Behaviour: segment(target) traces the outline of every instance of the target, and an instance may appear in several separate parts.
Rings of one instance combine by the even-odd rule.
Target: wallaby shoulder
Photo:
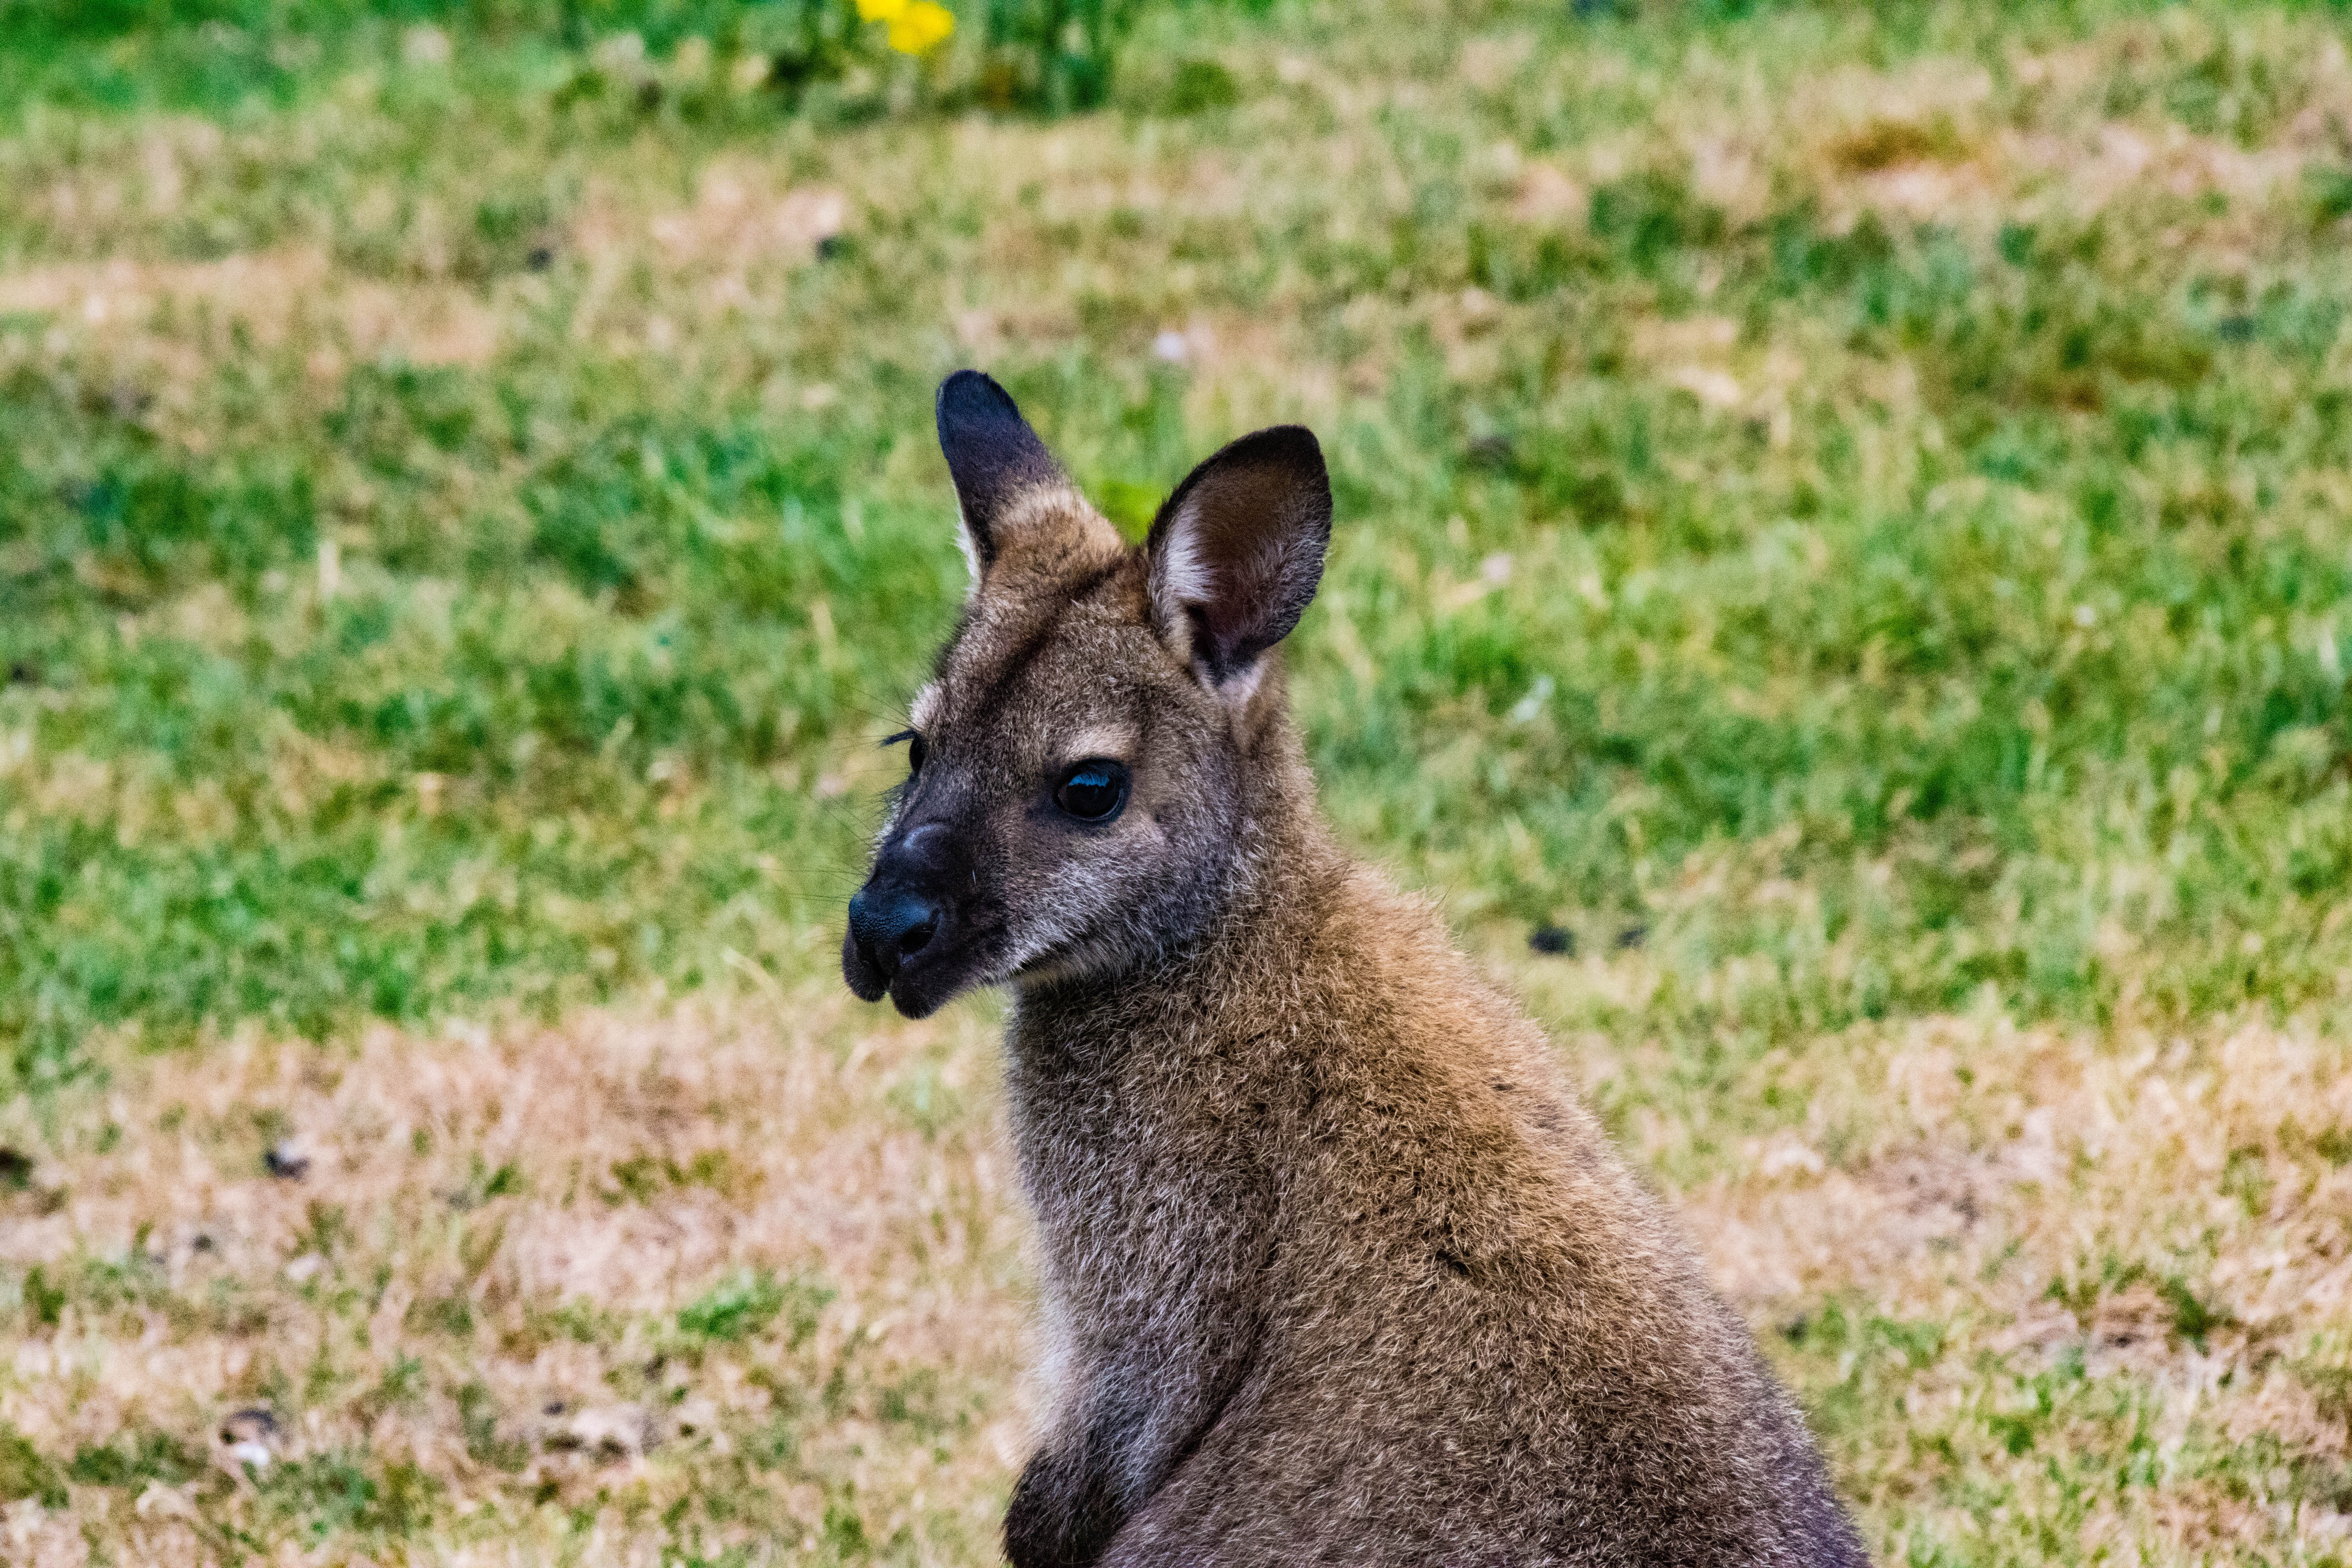
[[[1023,1010],[1015,1029],[1015,1113],[1025,1176],[1047,1236],[1049,1284],[1068,1320],[1116,1330],[1064,1348],[1072,1389],[1145,1388],[1127,1354],[1154,1335],[1190,1342],[1208,1379],[1167,1422],[1127,1413],[1129,1432],[1157,1432],[1167,1447],[1117,1514],[1104,1562],[1264,1562],[1276,1542],[1297,1561],[1841,1563],[1789,1537],[1790,1520],[1819,1515],[1830,1546],[1847,1538],[1801,1430],[1654,1199],[1616,1158],[1535,1027],[1454,949],[1435,911],[1361,868],[1341,865],[1164,982]]]

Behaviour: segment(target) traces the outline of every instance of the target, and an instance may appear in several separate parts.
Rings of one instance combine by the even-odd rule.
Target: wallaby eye
[[[893,734],[881,742],[886,747],[903,742],[908,743],[910,775],[919,773],[927,755],[927,745],[923,737],[912,729]]]
[[[1072,817],[1087,822],[1104,822],[1116,816],[1128,799],[1129,778],[1126,766],[1114,762],[1094,760],[1079,763],[1067,771],[1055,791],[1055,803]]]

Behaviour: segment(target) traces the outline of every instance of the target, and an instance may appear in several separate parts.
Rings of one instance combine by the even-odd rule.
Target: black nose
[[[931,940],[940,921],[938,904],[916,892],[898,890],[878,892],[870,886],[852,898],[849,908],[849,930],[862,957],[888,983],[904,961],[920,952]]]

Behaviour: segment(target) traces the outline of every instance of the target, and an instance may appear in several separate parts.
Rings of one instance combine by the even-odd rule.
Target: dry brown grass
[[[2125,1025],[2105,1033],[1945,1016],[1858,1029],[1759,1065],[1727,1097],[1736,1105],[1802,1104],[1795,1122],[1742,1137],[1679,1114],[1641,1050],[1596,1034],[1574,1040],[1570,1055],[1622,1120],[1633,1152],[1654,1170],[1683,1173],[1675,1195],[1723,1289],[1827,1418],[1849,1496],[1928,1535],[2000,1537],[1983,1520],[1926,1507],[1927,1476],[1969,1460],[2065,1516],[2051,1437],[2072,1419],[2125,1418],[2161,1477],[2147,1491],[2102,1498],[2077,1521],[2077,1550],[2145,1562],[2317,1558],[2352,1538],[2352,1510],[2277,1499],[2245,1485],[2246,1454],[2268,1454],[2279,1469],[2339,1467],[2352,1449],[2352,1047],[2327,1024],[2241,1018],[2176,1032]],[[1870,1389],[1868,1336],[1848,1333],[1829,1359],[1805,1351],[1825,1303],[1847,1322],[1881,1321],[1928,1336],[1891,1387]],[[1517,966],[1547,1006],[1572,1015],[1596,980],[1618,994],[1643,984],[1640,963],[1588,964],[1585,977]],[[1859,1434],[1838,1414],[1852,1398],[1895,1424]],[[1986,1426],[2020,1434],[2010,1455],[1977,1436]]]
[[[301,1561],[299,1538],[273,1531],[272,1470],[363,1450],[440,1510],[434,1555],[453,1562],[652,1562],[679,1533],[666,1507],[721,1493],[738,1500],[703,1536],[778,1560],[822,1559],[845,1518],[915,1562],[985,1562],[994,1518],[1024,1447],[1024,1226],[997,1115],[992,1010],[971,1005],[917,1025],[856,1009],[820,981],[789,994],[751,989],[675,1008],[425,1037],[379,1030],[349,1050],[243,1039],[198,1055],[115,1061],[111,1087],[44,1125],[18,1105],[7,1141],[39,1152],[34,1187],[12,1200],[0,1260],[60,1279],[107,1267],[132,1283],[68,1299],[53,1324],[12,1334],[0,1417],[54,1455],[161,1431],[211,1455],[217,1477],[137,1491],[74,1485],[67,1510],[16,1505],[11,1549],[30,1563],[84,1563],[93,1540],[142,1563],[216,1560],[233,1526]],[[1639,1107],[1650,1066],[1640,1045],[1576,1037],[1568,1058],[1625,1124],[1630,1153],[1663,1174],[1719,1281],[1828,1417],[1844,1483],[1876,1520],[1916,1505],[1920,1450],[1897,1424],[1844,1425],[1835,1407],[1852,1364],[1790,1348],[1791,1326],[1824,1310],[1939,1328],[1938,1348],[1906,1373],[1902,1396],[1922,1432],[1999,1398],[1987,1360],[2031,1376],[2074,1356],[2089,1385],[2132,1389],[2160,1452],[2256,1437],[2315,1460],[2346,1454],[2345,1352],[2352,1342],[2351,1052],[2308,1028],[2245,1021],[2181,1037],[2084,1034],[1948,1017],[1853,1033],[1774,1068],[1804,1083],[1799,1123],[1700,1151],[1691,1123]],[[2315,1549],[2352,1528],[2346,1515],[2280,1511],[2206,1484],[2186,1465],[2130,1509],[2085,1520],[2084,1542],[2180,1560],[2225,1546]],[[677,1328],[680,1310],[747,1268],[836,1290],[793,1343],[792,1312],[742,1341],[695,1340]],[[1511,963],[1509,977],[1555,1011],[1640,980],[1637,954],[1576,964]],[[257,1405],[283,1422],[258,1486],[226,1454],[224,1422]],[[311,1162],[299,1181],[267,1174],[262,1153],[282,1137]],[[2178,1289],[2210,1316],[2184,1333]]]
[[[37,1127],[20,1104],[10,1142],[42,1151],[35,1188],[12,1202],[0,1256],[64,1279],[96,1262],[135,1277],[135,1300],[65,1304],[56,1324],[10,1337],[0,1416],[46,1450],[68,1456],[131,1431],[169,1433],[236,1478],[128,1492],[75,1486],[71,1510],[17,1509],[16,1547],[35,1563],[86,1562],[88,1531],[141,1563],[216,1559],[229,1521],[269,1534],[271,1470],[366,1447],[381,1463],[413,1466],[449,1514],[448,1561],[647,1562],[676,1535],[659,1510],[698,1489],[758,1490],[762,1512],[712,1533],[793,1546],[845,1505],[876,1542],[902,1536],[920,1561],[967,1561],[985,1540],[1020,1447],[1021,1232],[993,1124],[989,1032],[972,1010],[923,1025],[887,1024],[815,987],[787,997],[756,994],[652,1016],[586,1015],[558,1028],[461,1029],[430,1039],[378,1030],[351,1050],[243,1040],[198,1055],[117,1062],[113,1086],[58,1125]],[[834,1293],[795,1345],[788,1322],[822,1298],[803,1292],[776,1326],[741,1341],[691,1342],[675,1327],[681,1309],[748,1268]],[[271,1407],[283,1426],[257,1490],[219,1436],[234,1412]],[[263,1152],[282,1138],[310,1161],[299,1180],[268,1175]],[[741,1453],[791,1447],[744,1483]],[[494,1413],[495,1435],[466,1427]]]

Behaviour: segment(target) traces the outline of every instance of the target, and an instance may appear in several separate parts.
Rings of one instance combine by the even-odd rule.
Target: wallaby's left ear
[[[963,369],[946,378],[938,392],[934,407],[939,437],[957,493],[964,539],[976,583],[1000,552],[1000,525],[1024,494],[1044,487],[1067,487],[1067,479],[1003,388],[985,374]]]
[[[1285,425],[1237,439],[1198,466],[1160,510],[1146,543],[1151,594],[1164,636],[1181,640],[1204,682],[1214,689],[1254,668],[1259,656],[1293,630],[1315,594],[1322,571],[1331,522],[1331,500],[1327,468],[1314,434],[1302,426]]]

